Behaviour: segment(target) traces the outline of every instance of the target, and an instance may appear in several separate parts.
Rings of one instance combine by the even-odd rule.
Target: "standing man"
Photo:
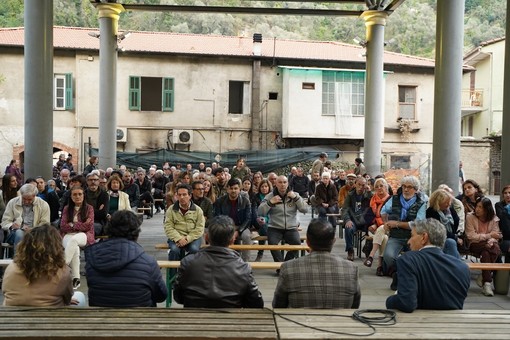
[[[411,250],[398,257],[396,261],[398,279],[397,294],[386,298],[386,308],[400,310],[404,312],[412,312],[416,309],[428,309],[439,310],[462,309],[470,284],[470,272],[466,263],[456,257],[444,254],[442,250],[446,239],[446,229],[438,220],[430,218],[425,220],[415,221],[411,231],[411,236],[407,243]]]
[[[268,244],[278,245],[283,239],[287,244],[296,245],[301,244],[300,236],[297,229],[299,225],[297,214],[298,210],[303,213],[307,213],[307,207],[302,197],[298,194],[288,188],[288,181],[286,176],[280,175],[276,181],[276,186],[273,191],[266,196],[259,206],[258,210],[259,216],[269,216],[268,235]],[[283,262],[283,257],[281,251],[276,250],[272,250],[271,253],[275,262]],[[297,256],[297,251],[287,252],[285,257],[285,261],[292,259]]]
[[[202,235],[204,231],[205,221],[202,209],[191,201],[191,187],[187,184],[179,184],[176,189],[178,200],[171,206],[167,210],[164,225],[164,229],[168,239],[168,243],[170,250],[167,258],[171,261],[177,261],[182,258],[181,253],[187,252],[192,254],[198,252],[200,248]],[[175,269],[172,269],[173,274],[175,274]]]
[[[233,221],[227,216],[217,216],[209,221],[208,232],[205,236],[210,245],[193,254],[182,259],[174,287],[174,298],[177,303],[181,303],[186,307],[211,308],[263,308],[263,298],[253,277],[251,267],[239,257],[238,253],[228,248],[235,240],[235,227]]]
[[[273,308],[359,308],[361,296],[358,278],[358,268],[352,263],[332,254],[331,250],[335,242],[335,229],[328,223],[319,219],[313,219],[308,226],[306,243],[312,249],[310,254],[282,264],[279,279],[275,291],[273,301]]]
[[[318,209],[319,218],[321,218],[325,220],[328,219],[332,226],[335,227],[336,225],[336,217],[328,217],[327,219],[327,214],[337,214],[339,210],[338,207],[338,193],[336,188],[333,182],[332,182],[330,173],[325,171],[321,176],[321,181],[316,189],[315,195],[315,199]]]
[[[90,172],[86,177],[87,184],[87,188],[85,191],[86,203],[90,205],[94,208],[94,231],[96,236],[103,235],[103,228],[107,221],[107,217],[109,209],[109,196],[107,192],[99,188],[99,183],[100,177],[94,172]]]
[[[324,164],[326,161],[328,157],[327,153],[323,152],[321,154],[320,152],[319,158],[315,160],[312,164],[312,166],[311,171],[313,175],[314,172],[318,172],[320,177],[322,174],[324,170]]]
[[[227,184],[227,195],[224,195],[216,200],[214,207],[215,216],[224,215],[229,216],[233,220],[236,227],[236,244],[242,243],[243,244],[253,244],[250,228],[252,220],[251,205],[248,195],[241,195],[241,181],[237,178],[231,178]],[[243,261],[249,262],[250,255],[250,251],[245,250],[241,252]]]
[[[462,161],[459,161],[459,194],[462,194],[463,192],[463,185],[465,180],[465,176],[463,168],[463,164]]]
[[[28,231],[34,227],[50,223],[50,210],[49,206],[45,201],[38,197],[36,197],[38,191],[35,185],[31,184],[24,184],[19,191],[21,195],[12,199],[7,203],[2,219],[2,227],[4,231],[8,231],[8,234],[6,242],[14,245],[14,249],[16,249],[17,244],[21,241],[26,231]]]
[[[354,174],[358,176],[362,176],[366,173],[366,169],[361,158],[360,159],[359,157],[355,159],[355,163]]]
[[[370,206],[370,202],[372,195],[371,191],[367,191],[367,183],[366,179],[362,177],[358,177],[355,182],[355,190],[348,193],[342,208],[342,219],[344,220],[345,232],[345,238],[347,257],[348,260],[353,261],[354,259],[353,241],[354,233],[358,230],[367,231],[367,224],[364,217]]]

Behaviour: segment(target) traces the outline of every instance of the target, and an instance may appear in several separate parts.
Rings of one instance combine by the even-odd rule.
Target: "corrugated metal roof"
[[[253,43],[251,37],[242,37],[156,32],[133,32],[125,39],[120,42],[119,46],[126,52],[160,53],[167,54],[189,54],[219,56],[252,57]],[[309,60],[340,61],[360,63],[365,63],[364,49],[360,46],[337,42],[276,39],[263,39],[261,51],[261,57]],[[99,39],[89,35],[90,32],[99,33],[97,28],[58,27],[54,28],[54,45],[56,49],[95,50],[99,50]],[[384,52],[384,64],[404,65],[408,66],[434,68],[434,60],[430,59],[389,52]],[[0,46],[24,46],[24,28],[0,28]]]

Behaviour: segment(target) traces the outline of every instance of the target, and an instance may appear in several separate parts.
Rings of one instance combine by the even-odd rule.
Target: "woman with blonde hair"
[[[369,224],[372,221],[370,226],[368,228],[369,233],[371,233],[373,238],[373,247],[364,263],[365,266],[370,267],[372,266],[376,252],[379,251],[379,257],[378,266],[376,272],[376,276],[383,276],[383,256],[385,247],[388,237],[384,228],[384,221],[381,215],[381,209],[389,198],[390,196],[388,192],[388,182],[383,178],[379,178],[375,180],[374,186],[375,192],[370,201],[370,209],[367,213],[367,218],[365,219]]]
[[[443,250],[444,253],[460,258],[460,255],[457,249],[457,243],[462,244],[462,240],[457,238],[457,234],[459,223],[459,217],[452,204],[453,196],[443,189],[438,189],[432,193],[429,199],[429,206],[426,211],[426,218],[432,218],[437,220],[445,227],[447,236]]]
[[[212,183],[210,179],[207,179],[203,181],[204,189],[204,197],[205,197],[209,198],[212,202],[213,203],[215,202],[217,197],[216,196]]]
[[[80,291],[73,299],[73,289],[70,270],[66,263],[61,238],[56,228],[48,224],[35,227],[27,232],[22,240],[18,245],[14,261],[5,269],[2,288],[5,306],[59,307],[78,303],[78,298],[84,302],[84,296]]]

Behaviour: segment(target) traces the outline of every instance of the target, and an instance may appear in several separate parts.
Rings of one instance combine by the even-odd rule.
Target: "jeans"
[[[268,227],[266,222],[264,225],[260,226],[258,232],[260,236],[267,236],[268,231]],[[263,256],[264,250],[259,250],[257,254],[257,256]],[[266,241],[264,240],[260,240],[259,243],[259,245],[265,245]]]
[[[327,217],[326,213],[327,214],[336,214],[340,211],[339,210],[337,206],[331,206],[326,208],[322,206],[319,206],[318,210],[319,218],[326,219],[326,216],[330,224],[334,227],[336,227],[337,221],[336,223],[336,218],[335,216]]]
[[[299,233],[297,228],[289,229],[280,229],[269,227],[267,232],[268,234],[268,245],[278,245],[283,239],[287,244],[294,245],[300,245],[301,241]],[[274,262],[283,262],[283,256],[281,251],[277,250],[272,250],[271,252]],[[285,257],[285,261],[298,257],[298,251],[288,251]]]
[[[170,249],[168,256],[169,261],[180,261],[182,257],[181,255],[181,251],[183,256],[185,252],[192,254],[198,252],[200,248],[202,239],[200,238],[189,243],[183,247],[182,248],[177,246],[176,243],[171,240],[168,240],[168,244]]]
[[[459,259],[461,258],[460,254],[458,251],[457,247],[457,243],[454,239],[450,238],[447,238],[444,245],[443,250],[444,253],[447,254],[451,255]]]
[[[347,252],[349,251],[353,251],[353,242],[354,234],[356,233],[357,229],[356,225],[353,223],[351,228],[348,228],[344,226],[345,240],[345,251]]]
[[[189,243],[185,246],[181,248],[176,245],[176,243],[171,240],[167,241],[170,249],[168,255],[169,261],[180,261],[187,253],[192,254],[198,252],[200,248],[202,242],[202,238],[199,238]],[[177,274],[177,269],[173,268],[169,269],[168,268],[170,277],[172,278]]]
[[[14,259],[14,257],[17,244],[23,239],[25,232],[20,227],[19,229],[13,230],[7,235],[6,242],[13,245],[13,253],[12,255]]]
[[[383,259],[383,269],[384,273],[388,275],[396,271],[395,264],[396,260],[399,255],[401,251],[408,251],[409,249],[407,243],[408,239],[406,238],[402,239],[402,238],[389,237],[388,241],[385,248]]]

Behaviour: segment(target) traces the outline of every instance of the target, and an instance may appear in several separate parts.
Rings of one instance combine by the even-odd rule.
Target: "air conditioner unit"
[[[117,128],[116,131],[116,141],[119,142],[127,142],[127,128]]]
[[[172,138],[172,142],[175,144],[192,144],[193,142],[193,130],[182,130],[174,129],[173,131]]]

